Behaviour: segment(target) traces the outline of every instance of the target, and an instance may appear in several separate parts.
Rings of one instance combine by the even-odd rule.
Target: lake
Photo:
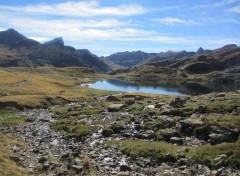
[[[199,94],[215,92],[221,92],[226,91],[224,92],[239,90],[240,86],[234,85],[230,85],[210,84],[212,85],[206,84],[201,84],[194,82],[164,82],[160,83],[152,82],[130,82],[125,80],[111,79],[107,79],[103,80],[97,81],[89,85],[90,88],[105,90],[117,91],[128,92],[138,92],[155,94],[172,95],[188,95]]]

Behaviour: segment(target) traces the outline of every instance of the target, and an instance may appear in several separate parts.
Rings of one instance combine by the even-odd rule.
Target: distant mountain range
[[[22,66],[26,67],[31,66],[43,66],[66,67],[73,66],[88,67],[96,71],[101,72],[107,72],[111,71],[110,67],[107,65],[96,56],[86,49],[81,49],[77,50],[74,48],[69,46],[65,46],[62,37],[56,38],[48,42],[41,44],[34,40],[28,38],[19,33],[13,29],[9,29],[0,33],[0,67],[15,67]]]
[[[159,61],[171,59],[182,59],[196,55],[203,54],[210,52],[210,50],[204,50],[204,49],[200,47],[197,52],[177,51],[179,52],[170,51],[158,53],[147,53],[142,51],[138,51],[128,52],[130,51],[123,52],[119,52],[106,57],[105,57],[100,58],[108,64],[111,63],[118,66],[127,68],[136,67],[146,64]]]
[[[204,51],[200,48],[196,53],[191,56],[185,57],[184,59],[180,57],[176,58],[176,54],[172,59],[168,59],[156,62],[148,62],[138,67],[131,69],[126,73],[135,79],[142,80],[148,80],[152,79],[163,80],[175,80],[196,81],[207,80],[214,83],[235,83],[240,84],[240,47],[234,44],[230,44],[218,49],[212,50]]]
[[[127,68],[134,71],[132,72],[139,77],[150,74],[151,77],[161,73],[161,75],[169,73],[168,74],[177,78],[185,77],[189,74],[208,74],[208,76],[212,78],[212,81],[220,81],[221,76],[231,78],[234,83],[238,79],[240,72],[240,49],[237,45],[231,44],[215,50],[205,50],[200,47],[196,52],[178,51],[179,52],[170,51],[158,53],[147,53],[142,51],[124,52],[119,52],[106,57],[101,57],[99,58],[86,49],[76,49],[70,46],[65,46],[62,37],[56,38],[43,44],[28,38],[13,29],[8,29],[8,30],[0,32],[0,67],[16,67],[20,66],[25,67],[48,66],[59,67],[68,67],[72,66],[87,67],[99,72],[107,73],[114,70]],[[178,73],[175,76],[171,73]]]

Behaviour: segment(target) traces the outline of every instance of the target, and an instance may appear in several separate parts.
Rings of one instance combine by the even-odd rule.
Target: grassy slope
[[[23,168],[10,159],[11,151],[11,147],[15,145],[16,145],[22,148],[23,147],[24,147],[23,143],[19,142],[15,137],[9,134],[4,134],[0,133],[0,175],[3,176],[19,176],[28,175],[24,169],[25,168]],[[22,117],[16,118],[15,119],[14,114],[18,111],[14,110],[0,110],[0,127],[3,126],[13,126],[18,125],[22,123],[24,123],[26,118]]]
[[[1,76],[0,85],[0,102],[10,102],[8,101],[16,102],[21,105],[32,106],[36,106],[40,105],[45,102],[46,104],[46,97],[50,97],[54,98],[58,96],[66,99],[70,99],[87,98],[109,93],[108,91],[102,91],[81,87],[79,85],[84,82],[92,81],[96,79],[105,77],[106,75],[97,74],[83,68],[49,68],[46,67],[42,68],[36,68],[33,70],[29,68],[0,68],[0,78]]]

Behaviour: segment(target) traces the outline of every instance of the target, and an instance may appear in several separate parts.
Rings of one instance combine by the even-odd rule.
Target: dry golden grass
[[[36,106],[40,104],[45,101],[46,97],[51,97],[53,98],[59,96],[67,99],[86,98],[93,97],[99,95],[103,95],[109,93],[109,91],[103,91],[80,87],[81,83],[87,82],[106,77],[106,75],[99,74],[92,72],[85,68],[74,68],[76,67],[68,68],[59,68],[44,67],[40,68],[0,68],[0,102],[16,102],[22,105],[27,105]]]
[[[10,160],[9,155],[10,157],[11,151],[12,150],[10,150],[12,146],[17,145],[23,146],[23,144],[16,140],[13,136],[5,134],[0,134],[0,175],[3,176],[24,176],[28,175],[26,171],[22,167],[17,165],[14,161]]]

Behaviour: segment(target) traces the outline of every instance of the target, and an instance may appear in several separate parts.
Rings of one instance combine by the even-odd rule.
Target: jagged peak
[[[197,53],[203,53],[205,51],[201,46],[197,51]]]
[[[54,39],[49,41],[43,44],[46,45],[53,45],[64,46],[64,42],[62,37],[57,37],[59,38],[54,38]]]
[[[79,52],[83,54],[86,54],[91,55],[92,53],[87,49],[78,49]]]

